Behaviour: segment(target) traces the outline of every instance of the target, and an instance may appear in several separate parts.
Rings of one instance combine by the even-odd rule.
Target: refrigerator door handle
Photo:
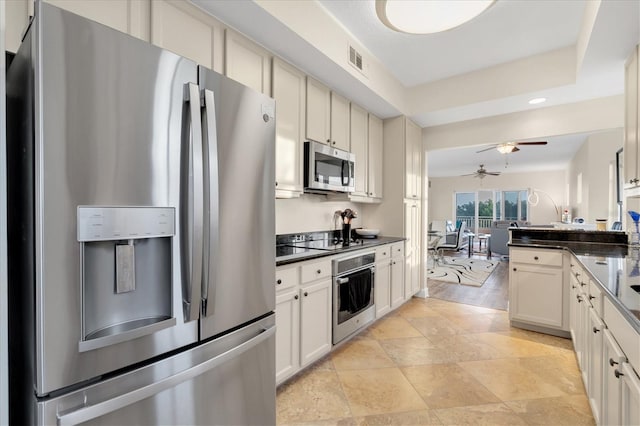
[[[57,414],[57,422],[58,426],[74,425],[90,421],[99,417],[121,409],[192,379],[209,371],[253,348],[268,339],[275,334],[276,325],[263,329],[260,334],[225,352],[200,364],[183,371],[177,374],[137,389],[117,396],[111,399],[93,404],[79,409]]]
[[[219,250],[219,186],[218,163],[218,147],[216,113],[215,96],[212,90],[204,89],[204,123],[203,136],[205,152],[205,204],[208,215],[205,219],[205,235],[209,235],[204,256],[205,269],[205,276],[202,282],[202,313],[204,317],[212,315],[214,306],[213,299],[215,295],[216,268]]]
[[[188,82],[185,95],[191,121],[191,133],[188,139],[188,183],[187,200],[181,212],[181,221],[185,226],[181,226],[183,252],[187,260],[187,273],[185,290],[184,305],[185,321],[195,320],[199,318],[202,280],[203,258],[203,197],[204,193],[203,182],[204,178],[203,161],[203,150],[200,97],[199,86]]]

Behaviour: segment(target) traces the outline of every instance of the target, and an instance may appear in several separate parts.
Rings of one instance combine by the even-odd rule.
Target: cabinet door
[[[149,13],[145,6],[144,2],[133,0],[93,0],[89,2],[85,0],[47,0],[47,2],[53,5],[115,29],[119,31],[124,32],[147,41],[149,40]],[[27,1],[21,1],[26,5]]]
[[[405,298],[407,299],[413,296],[419,290],[420,284],[420,207],[419,202],[405,202],[405,238],[408,238],[405,242],[405,254],[406,260],[405,265]]]
[[[622,351],[615,341],[609,330],[605,329],[603,333],[603,366],[604,370],[603,379],[603,386],[602,390],[603,400],[601,416],[601,424],[606,425],[620,425],[621,397],[621,381],[616,373],[619,370],[620,366],[626,359]]]
[[[330,143],[330,107],[331,103],[330,98],[330,90],[319,82],[307,76],[306,93],[306,139],[324,143]]]
[[[378,318],[389,312],[391,308],[390,295],[390,261],[388,260],[376,264],[374,291],[374,300],[376,308],[376,317]]]
[[[404,300],[404,257],[393,257],[391,261],[390,274],[390,287],[391,309],[394,309],[402,304]]]
[[[272,96],[276,101],[276,196],[287,197],[298,196],[303,192],[302,173],[302,159],[305,123],[306,86],[305,74],[277,58],[274,58],[272,76]]]
[[[511,269],[509,283],[510,308],[509,313],[511,320],[519,320],[559,328],[563,327],[563,272],[561,268],[552,267],[548,268],[540,266],[531,266],[524,264],[514,263]]]
[[[351,153],[355,154],[355,188],[354,195],[368,196],[367,161],[368,157],[367,140],[368,123],[367,112],[355,104],[351,104],[350,125],[350,149]]]
[[[421,167],[422,163],[421,159],[422,153],[421,144],[421,129],[408,119],[405,119],[406,126],[405,131],[405,194],[406,198],[415,199],[421,198]]]
[[[626,425],[640,425],[640,379],[635,372],[629,363],[625,362],[621,364],[622,381],[621,382],[621,424]]]
[[[332,145],[342,150],[349,151],[350,143],[350,118],[349,100],[331,91],[330,135]],[[365,137],[366,135],[366,122],[365,124]]]
[[[625,68],[625,129],[624,152],[624,165],[625,187],[632,187],[640,185],[639,178],[638,167],[640,166],[638,158],[640,151],[638,147],[639,139],[638,129],[639,121],[639,78],[638,47],[636,47],[628,61]]]
[[[267,95],[271,93],[270,86],[271,79],[270,74],[271,68],[270,63],[271,55],[266,50],[232,30],[228,29],[225,32],[225,75],[259,92]]]
[[[330,351],[332,346],[332,338],[331,305],[332,307],[331,279],[327,279],[305,286],[301,288],[300,339],[300,361],[301,367],[308,365]]]
[[[224,31],[221,24],[194,6],[186,2],[155,0],[151,2],[151,42],[158,46],[190,59],[208,68],[221,72],[224,59],[222,55],[224,48]]]
[[[593,416],[597,424],[601,424],[603,371],[604,366],[603,357],[603,337],[604,325],[594,308],[589,308],[589,326],[587,330],[589,355],[588,358],[588,371],[589,381],[588,394]]]
[[[375,116],[369,114],[368,119],[368,167],[367,171],[368,183],[368,196],[376,198],[383,198],[383,124],[382,120]]]
[[[299,359],[300,313],[299,292],[297,288],[281,292],[276,295],[276,382],[279,383],[289,377],[297,371],[299,367]]]
[[[578,280],[574,274],[570,273],[569,305],[570,313],[570,332],[574,348],[577,353],[576,344],[576,336],[579,318],[579,307],[578,298],[580,285]]]

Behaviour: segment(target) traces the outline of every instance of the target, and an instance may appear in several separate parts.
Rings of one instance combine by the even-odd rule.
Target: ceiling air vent
[[[350,64],[360,71],[364,76],[364,68],[362,55],[352,46],[349,46],[349,60]]]

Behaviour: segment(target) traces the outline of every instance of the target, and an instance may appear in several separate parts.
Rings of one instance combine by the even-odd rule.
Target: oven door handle
[[[336,283],[339,284],[344,284],[348,282],[349,282],[349,278],[336,278]]]

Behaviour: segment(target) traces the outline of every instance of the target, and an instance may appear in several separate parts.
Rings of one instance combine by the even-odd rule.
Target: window
[[[517,220],[528,221],[528,206],[527,202],[528,190],[499,191],[495,190],[481,190],[476,192],[456,192],[454,196],[455,200],[455,214],[456,224],[463,222],[473,232],[488,232],[493,220],[504,220],[515,221]]]

